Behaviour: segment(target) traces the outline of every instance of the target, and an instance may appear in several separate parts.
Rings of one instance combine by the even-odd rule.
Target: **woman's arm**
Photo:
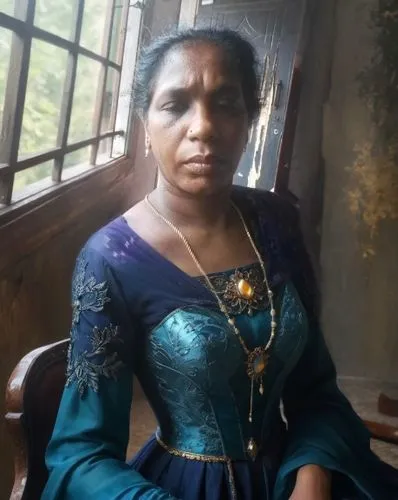
[[[128,319],[118,285],[104,259],[96,250],[86,248],[78,258],[73,280],[73,321],[71,333],[71,349],[69,355],[67,381],[61,402],[53,435],[46,454],[46,461],[49,472],[49,479],[42,498],[46,500],[93,499],[97,500],[136,499],[161,500],[172,499],[171,495],[146,480],[125,463],[126,450],[129,437],[130,407],[132,399],[133,359],[132,353],[134,332],[130,330]]]
[[[289,500],[331,500],[331,473],[326,469],[317,465],[309,464],[301,467],[297,472],[296,483],[292,495]]]

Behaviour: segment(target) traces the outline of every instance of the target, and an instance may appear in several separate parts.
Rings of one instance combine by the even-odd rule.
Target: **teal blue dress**
[[[307,464],[318,464],[332,472],[332,495],[335,500],[373,499],[384,500],[398,499],[397,472],[380,461],[370,450],[369,434],[337,386],[335,368],[322,336],[317,318],[317,294],[312,272],[301,238],[296,211],[272,193],[236,188],[233,193],[234,201],[241,209],[265,261],[276,304],[278,327],[263,382],[263,395],[256,389],[253,395],[253,423],[248,422],[250,384],[246,371],[246,356],[203,279],[190,277],[162,256],[130,228],[122,217],[117,218],[91,237],[78,257],[73,280],[72,297],[73,313],[67,379],[54,431],[46,456],[49,478],[42,499],[47,500],[173,499],[190,500],[288,500],[294,487],[297,469]],[[208,276],[234,318],[249,348],[265,345],[270,335],[269,303],[258,263]],[[139,379],[158,421],[158,431],[129,464],[125,460],[129,431],[133,373]],[[246,278],[256,288],[254,297],[246,300],[236,294],[236,283],[239,278]],[[247,454],[247,443],[252,436],[260,448],[254,461]]]

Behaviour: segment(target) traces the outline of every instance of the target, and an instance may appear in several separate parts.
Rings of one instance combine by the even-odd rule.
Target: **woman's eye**
[[[176,113],[182,112],[184,109],[184,104],[180,102],[176,101],[171,101],[169,102],[164,104],[161,109],[165,111]]]
[[[240,103],[238,99],[231,97],[219,97],[221,98],[217,99],[217,105],[221,106],[222,107],[234,108],[235,109],[239,107],[240,107]]]
[[[219,104],[217,105],[224,106],[228,106],[232,105],[232,101],[229,99],[219,99],[217,103]]]

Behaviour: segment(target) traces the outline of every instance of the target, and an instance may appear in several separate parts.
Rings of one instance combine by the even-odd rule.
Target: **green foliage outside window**
[[[33,38],[19,152],[19,158],[43,152],[56,146],[61,105],[69,53],[63,49]],[[93,133],[92,124],[100,67],[100,63],[79,55],[76,81],[69,134],[69,142],[75,142],[90,137]],[[62,1],[56,0],[36,0],[35,25],[45,30],[67,39],[71,39],[73,32],[73,16],[77,0]],[[97,53],[101,52],[107,1],[86,0],[82,26],[81,43],[84,47]],[[0,127],[2,122],[3,107],[8,75],[13,32],[0,27]],[[17,174],[15,178],[14,192],[49,175],[53,161],[26,170]],[[88,158],[88,148],[66,155],[64,168],[86,162]],[[14,0],[1,0],[0,11],[13,16]],[[118,30],[114,29],[114,36],[118,35]]]

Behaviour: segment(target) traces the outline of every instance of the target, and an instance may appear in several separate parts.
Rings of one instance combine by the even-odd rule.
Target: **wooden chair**
[[[48,476],[44,460],[45,451],[52,433],[65,381],[68,340],[65,340],[39,348],[29,353],[18,363],[9,380],[6,391],[6,419],[14,445],[14,460],[15,478],[10,500],[39,500]]]
[[[378,403],[378,411],[384,415],[396,418],[398,418],[398,399],[391,398],[387,395],[383,393],[382,392],[379,396]]]
[[[37,349],[26,355],[18,364],[14,370],[8,382],[6,396],[6,419],[12,436],[15,449],[14,454],[15,480],[11,495],[10,500],[39,500],[47,479],[47,473],[44,460],[45,450],[52,433],[65,381],[67,352],[69,341],[64,340],[59,342]],[[398,445],[398,428],[393,427],[373,422],[365,421],[374,438]]]

